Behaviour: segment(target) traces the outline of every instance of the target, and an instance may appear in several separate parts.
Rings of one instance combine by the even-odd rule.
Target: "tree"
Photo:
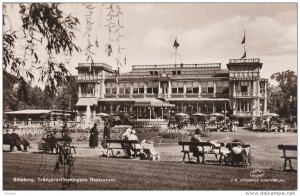
[[[276,81],[279,84],[276,86],[270,86],[269,89],[269,98],[268,103],[270,112],[274,112],[279,114],[282,117],[286,117],[293,116],[297,115],[297,76],[294,71],[288,70],[287,71],[275,73],[271,76],[271,79]]]
[[[74,43],[73,41],[75,37],[74,32],[77,24],[79,24],[79,20],[76,18],[69,15],[64,17],[58,3],[31,3],[27,4],[19,4],[20,8],[19,12],[22,22],[22,29],[23,35],[15,31],[8,30],[3,32],[3,61],[5,70],[9,70],[18,77],[22,78],[26,76],[31,79],[34,79],[34,74],[31,70],[25,69],[26,65],[42,73],[38,79],[47,83],[52,91],[55,90],[55,85],[54,72],[59,71],[65,75],[69,74],[65,63],[57,62],[54,57],[56,55],[65,55],[67,56],[72,54],[74,50],[78,51],[79,49]],[[16,39],[19,42],[25,42],[24,49],[24,57],[28,54],[36,60],[27,64],[26,59],[18,57],[15,49]],[[48,58],[46,62],[40,62],[40,50],[44,47],[48,55]],[[9,18],[5,11],[3,18]],[[4,4],[4,10],[5,10],[7,4]],[[4,21],[4,27],[6,24],[4,19]],[[24,71],[25,75],[21,75]]]

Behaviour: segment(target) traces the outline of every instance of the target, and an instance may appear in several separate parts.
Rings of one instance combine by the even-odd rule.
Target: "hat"
[[[200,129],[198,127],[195,131],[196,134],[200,134]]]
[[[136,132],[133,128],[131,132],[133,134],[135,134]]]

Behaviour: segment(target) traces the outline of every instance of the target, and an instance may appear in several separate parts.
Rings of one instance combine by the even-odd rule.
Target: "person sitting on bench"
[[[136,144],[131,144],[131,149],[132,149],[136,150],[138,156],[139,156],[143,153],[143,149],[141,145],[138,143]],[[138,141],[138,139],[136,135],[136,131],[133,129],[132,128],[131,133],[129,136],[129,140],[134,141]],[[132,155],[132,152],[131,153]]]
[[[124,143],[121,144],[124,151],[124,154],[127,155],[125,156],[129,158],[131,157],[131,153],[129,144],[122,144]],[[131,129],[129,128],[128,127],[122,136],[122,139],[125,140],[129,140],[131,132]]]
[[[196,146],[190,145],[192,146],[189,146],[190,151],[193,152],[193,156],[196,157],[197,157],[197,162],[200,162],[199,157],[200,155],[202,158],[202,163],[205,164],[206,164],[205,157],[205,153],[203,152],[211,150],[211,148],[209,149],[204,149],[207,147]],[[202,142],[200,135],[200,129],[197,128],[195,131],[195,134],[192,136],[190,141],[193,142]]]

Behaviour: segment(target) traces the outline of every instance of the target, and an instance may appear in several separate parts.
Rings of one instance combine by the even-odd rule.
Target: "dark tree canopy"
[[[270,112],[274,112],[279,114],[282,117],[296,116],[297,114],[297,76],[294,71],[288,70],[287,71],[275,73],[271,76],[271,79],[276,81],[279,84],[276,86],[270,86],[268,90],[269,94],[268,97],[269,95],[268,105]]]

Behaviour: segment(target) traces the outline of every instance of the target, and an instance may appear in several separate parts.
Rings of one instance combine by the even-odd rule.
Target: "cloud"
[[[127,7],[131,10],[129,11],[131,11],[137,14],[146,14],[148,17],[149,15],[156,16],[160,16],[164,14],[165,12],[161,9],[157,8],[159,7],[154,5],[156,4],[143,3],[139,3],[137,4],[129,4],[131,5]]]

